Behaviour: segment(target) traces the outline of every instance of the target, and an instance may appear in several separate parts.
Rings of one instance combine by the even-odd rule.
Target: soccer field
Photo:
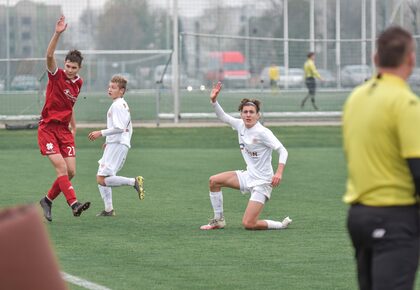
[[[79,218],[73,217],[61,195],[53,205],[53,222],[47,225],[62,271],[112,289],[353,289],[357,289],[353,252],[345,229],[346,207],[341,201],[346,175],[339,127],[279,127],[271,128],[290,152],[282,184],[272,192],[272,200],[267,203],[261,218],[283,219],[287,214],[294,220],[289,229],[277,231],[247,231],[241,228],[241,219],[249,197],[232,190],[224,189],[224,205],[227,228],[216,231],[200,231],[199,226],[206,223],[212,214],[207,185],[209,175],[222,171],[245,168],[238,148],[236,133],[227,127],[217,128],[157,129],[135,128],[131,148],[121,175],[130,176],[141,175],[145,176],[146,198],[140,202],[134,189],[126,187],[114,188],[113,195],[117,216],[112,218],[96,217],[103,205],[95,181],[98,160],[101,155],[101,142],[89,142],[86,137],[89,131],[85,129],[78,129],[77,173],[73,183],[80,200],[93,202],[91,208]],[[0,177],[0,206],[4,207],[38,201],[54,180],[54,172],[47,159],[41,157],[38,151],[35,131],[12,131],[0,130]],[[70,289],[85,289],[70,283]]]
[[[300,103],[306,94],[306,91],[270,91],[250,90],[236,91],[224,90],[220,98],[220,102],[228,112],[236,112],[239,101],[243,98],[257,98],[263,102],[262,112],[312,112],[313,108],[309,101],[303,111],[300,107]],[[35,92],[0,94],[0,101],[2,105],[0,108],[0,115],[36,115],[40,114],[44,101],[44,97],[40,98]],[[84,122],[104,122],[104,115],[111,103],[111,101],[105,90],[103,92],[87,93],[82,92],[75,106],[76,120]],[[157,90],[140,90],[136,91],[128,91],[125,97],[129,105],[133,120],[138,121],[152,121],[156,119],[156,104]],[[213,109],[209,104],[209,90],[201,92],[197,91],[189,92],[183,89],[180,93],[180,113],[212,113]],[[342,106],[349,93],[348,91],[323,91],[318,93],[317,98],[317,103],[322,111],[341,111]],[[159,104],[160,113],[173,113],[173,97],[172,92],[166,89],[161,92]]]

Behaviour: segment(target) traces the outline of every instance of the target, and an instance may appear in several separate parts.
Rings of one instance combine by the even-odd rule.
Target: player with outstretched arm
[[[284,168],[288,157],[288,152],[282,144],[269,129],[265,127],[258,121],[260,117],[260,102],[256,100],[243,99],[240,104],[239,108],[241,119],[234,118],[224,112],[222,108],[217,101],[218,95],[223,85],[219,82],[213,88],[210,97],[211,102],[218,118],[229,125],[238,132],[239,146],[243,157],[247,165],[246,171],[239,170],[233,171],[227,171],[211,176],[209,180],[210,199],[214,213],[214,218],[210,220],[209,224],[201,226],[201,230],[223,229],[226,225],[223,212],[223,199],[222,188],[227,187],[240,190],[243,193],[250,193],[251,196],[242,219],[242,223],[245,229],[252,230],[283,229],[287,228],[292,221],[289,217],[284,218],[283,221],[265,220],[258,219],[262,211],[266,202],[270,199],[273,186],[276,187],[281,183]],[[274,174],[271,163],[273,150],[279,152],[279,157],[278,168]]]
[[[81,68],[83,58],[79,50],[70,50],[65,58],[64,69],[58,68],[54,55],[57,44],[61,34],[66,30],[67,26],[64,15],[56,23],[55,31],[48,46],[46,54],[46,61],[48,73],[48,82],[46,90],[46,100],[41,115],[38,131],[38,142],[41,154],[48,157],[56,172],[57,177],[52,186],[45,197],[40,200],[40,204],[43,209],[44,216],[48,221],[52,221],[51,209],[53,200],[62,192],[76,217],[89,208],[90,202],[81,203],[77,199],[75,191],[70,180],[74,177],[76,170],[76,153],[74,140],[76,132],[76,124],[73,109],[81,89],[83,82],[78,73]]]
[[[133,186],[136,190],[140,200],[144,199],[144,180],[142,176],[138,176],[134,179],[116,175],[122,168],[126,159],[127,153],[131,146],[130,141],[133,132],[129,107],[123,97],[126,91],[127,81],[124,77],[115,74],[109,82],[108,90],[108,94],[113,101],[107,113],[107,129],[89,132],[88,138],[93,141],[102,136],[106,137],[106,142],[104,145],[104,152],[102,158],[98,161],[99,165],[97,176],[97,181],[99,190],[104,203],[105,209],[96,215],[98,216],[115,216],[115,212],[112,201],[112,187],[127,186]]]

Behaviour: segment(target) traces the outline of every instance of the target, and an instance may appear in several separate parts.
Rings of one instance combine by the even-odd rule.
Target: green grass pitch
[[[89,130],[79,128],[77,142],[77,173],[73,183],[79,199],[92,201],[92,207],[79,218],[73,217],[62,195],[53,204],[53,223],[46,225],[62,270],[67,273],[113,289],[310,289],[357,289],[353,251],[345,228],[346,206],[341,202],[346,174],[339,127],[279,127],[271,128],[290,152],[282,184],[273,193],[262,214],[262,218],[281,219],[288,214],[294,221],[289,229],[281,231],[247,231],[241,228],[241,220],[248,198],[234,190],[224,189],[224,205],[227,227],[217,231],[200,231],[199,226],[205,223],[212,215],[207,186],[209,176],[221,171],[245,168],[238,148],[236,133],[227,127],[217,128],[155,129],[135,128],[131,149],[121,175],[126,176],[144,175],[147,197],[140,202],[134,189],[127,187],[115,188],[112,193],[117,216],[113,218],[95,217],[103,206],[95,181],[97,162],[101,155],[101,141],[89,142],[86,137]],[[50,163],[38,153],[36,131],[12,131],[0,130],[0,206],[4,207],[38,201],[49,187],[55,177]],[[70,289],[83,289],[70,283]]]
[[[258,90],[240,91],[234,91],[224,90],[219,99],[227,112],[232,112],[236,111],[239,101],[243,98],[259,98],[263,103],[262,111],[267,112],[294,112],[301,111],[300,103],[306,94],[306,91],[276,91],[272,92],[268,90],[262,91]],[[0,99],[2,106],[0,106],[0,115],[35,115],[40,114],[45,99],[32,92],[23,92],[21,93],[9,93],[11,94],[0,93]],[[104,122],[105,113],[111,104],[111,101],[105,90],[102,92],[86,93],[82,92],[75,106],[77,120],[85,122]],[[130,107],[131,114],[133,120],[148,121],[152,121],[156,119],[156,106],[157,90],[150,90],[148,91],[128,91],[125,97]],[[208,113],[213,112],[212,108],[209,104],[209,91],[198,91],[188,92],[185,90],[180,90],[180,96],[181,113]],[[321,110],[326,111],[340,111],[343,104],[349,92],[326,91],[322,91],[317,94],[317,103]],[[159,104],[161,113],[173,113],[173,97],[171,91],[167,89],[161,91]],[[308,101],[303,111],[313,111],[310,101]]]

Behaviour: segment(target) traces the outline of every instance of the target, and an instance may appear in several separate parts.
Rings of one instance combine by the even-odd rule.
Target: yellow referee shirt
[[[317,70],[315,65],[312,59],[309,58],[305,63],[304,66],[304,72],[305,78],[312,77],[320,79],[321,77],[318,71]]]
[[[343,114],[343,140],[348,172],[347,188],[344,197],[344,201],[350,204],[359,203],[370,206],[387,206],[410,205],[415,203],[415,188],[406,159],[411,158],[420,158],[420,102],[418,98],[410,89],[404,80],[392,74],[383,74],[380,78],[374,77],[361,86],[355,89],[349,97],[345,104]]]
[[[279,70],[277,66],[271,66],[268,71],[270,80],[278,80],[279,78]]]

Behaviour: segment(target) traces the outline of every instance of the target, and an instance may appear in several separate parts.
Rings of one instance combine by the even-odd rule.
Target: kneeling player
[[[209,184],[211,202],[214,212],[214,218],[210,220],[209,224],[201,226],[201,230],[208,230],[224,228],[226,224],[223,213],[223,202],[222,187],[227,187],[241,190],[244,193],[250,193],[251,196],[243,217],[242,223],[245,229],[254,230],[279,229],[287,228],[292,221],[288,216],[281,221],[265,220],[260,220],[259,216],[263,209],[266,201],[270,198],[271,194],[272,188],[278,186],[281,181],[288,154],[286,149],[271,131],[258,122],[260,115],[260,102],[256,100],[243,99],[240,104],[239,108],[241,119],[234,118],[224,112],[222,108],[217,101],[217,97],[221,89],[220,81],[212,90],[210,98],[218,118],[229,125],[238,132],[240,150],[247,165],[247,171],[227,171],[210,177]],[[273,149],[279,153],[279,162],[277,170],[274,175],[271,163],[272,153]]]

